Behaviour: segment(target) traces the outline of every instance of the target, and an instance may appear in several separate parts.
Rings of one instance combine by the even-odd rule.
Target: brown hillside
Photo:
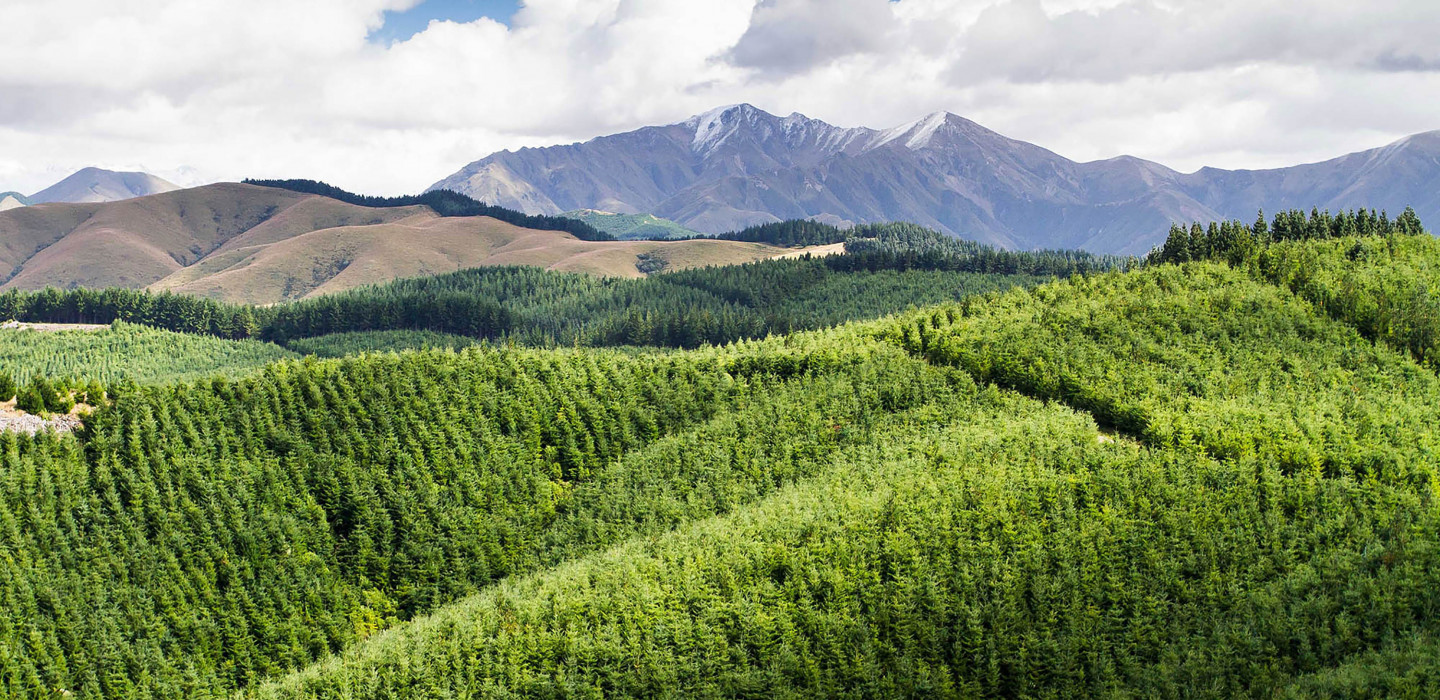
[[[587,242],[561,232],[525,229],[487,217],[445,218],[425,207],[381,208],[361,207],[318,196],[240,184],[220,184],[105,204],[44,204],[0,213],[0,287],[25,289],[117,286],[168,290],[233,301],[273,303],[407,277],[448,272],[467,267],[498,265],[525,265],[610,276],[638,277],[640,255],[664,261],[668,269],[747,262],[793,252],[765,245],[720,241],[665,241]]]
[[[747,262],[775,256],[782,251],[766,245],[712,241],[652,242],[587,242],[561,232],[525,229],[488,217],[445,218],[426,211],[398,221],[376,225],[338,227],[316,230],[266,245],[230,248],[197,265],[180,271],[156,283],[152,288],[229,300],[266,304],[340,291],[399,278],[438,274],[470,267],[502,265],[524,265],[610,276],[639,277],[638,256],[645,252],[669,261],[671,268]]]

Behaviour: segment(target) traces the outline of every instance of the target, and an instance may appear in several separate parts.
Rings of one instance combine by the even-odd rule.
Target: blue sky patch
[[[425,29],[431,20],[449,20],[461,23],[472,22],[484,16],[507,24],[519,8],[519,0],[425,0],[412,8],[402,12],[386,12],[384,25],[369,35],[370,41],[387,44],[406,40]]]

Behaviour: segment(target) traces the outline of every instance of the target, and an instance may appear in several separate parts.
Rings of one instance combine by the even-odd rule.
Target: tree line
[[[1164,243],[1145,257],[1148,264],[1180,263],[1195,260],[1224,260],[1237,263],[1251,256],[1264,247],[1276,243],[1352,238],[1422,235],[1425,231],[1424,226],[1412,208],[1408,208],[1392,221],[1386,212],[1363,209],[1346,211],[1335,214],[1315,208],[1308,215],[1299,209],[1278,212],[1268,224],[1262,210],[1253,224],[1248,225],[1236,220],[1212,222],[1206,227],[1196,222],[1187,227],[1173,223]]]

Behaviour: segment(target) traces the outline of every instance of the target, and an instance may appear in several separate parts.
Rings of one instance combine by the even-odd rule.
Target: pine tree
[[[34,383],[22,389],[16,398],[16,409],[27,413],[37,415],[41,414],[45,412],[45,402],[44,398]]]

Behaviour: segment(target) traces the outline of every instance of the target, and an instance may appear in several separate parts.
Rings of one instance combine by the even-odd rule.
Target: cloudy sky
[[[1269,167],[1327,158],[1440,127],[1440,7],[1436,0],[545,0],[71,0],[0,0],[6,40],[0,43],[0,188],[33,192],[83,166],[146,170],[186,185],[248,177],[311,177],[374,195],[414,192],[493,150],[576,141],[650,124],[675,122],[718,105],[745,101],[781,115],[797,111],[843,126],[887,127],[944,109],[1081,161],[1130,153],[1188,171],[1202,166]]]

